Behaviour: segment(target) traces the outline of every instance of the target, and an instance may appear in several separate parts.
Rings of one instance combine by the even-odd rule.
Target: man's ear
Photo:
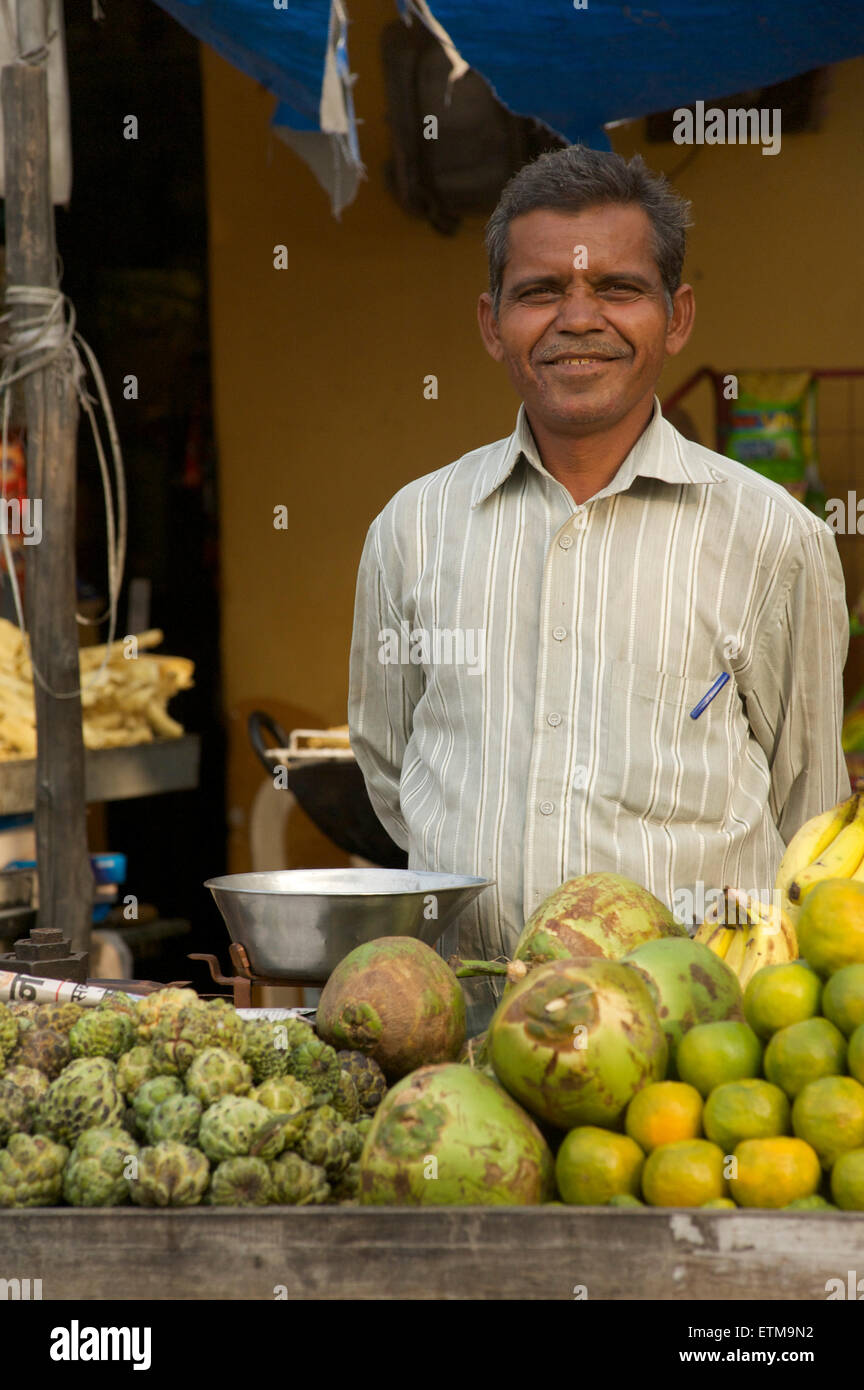
[[[667,355],[675,356],[682,350],[690,338],[695,322],[695,296],[691,286],[685,284],[680,286],[673,296],[672,310],[667,327],[665,350]]]
[[[498,330],[498,322],[494,313],[491,297],[487,291],[480,295],[478,302],[478,322],[482,339],[486,350],[495,361],[501,362],[505,357]]]

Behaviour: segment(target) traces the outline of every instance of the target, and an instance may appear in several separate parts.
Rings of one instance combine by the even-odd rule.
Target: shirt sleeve
[[[390,596],[380,556],[377,521],[368,532],[358,573],[350,664],[348,715],[350,744],[364,777],[374,811],[395,842],[402,848],[408,850],[408,834],[400,803],[400,782],[404,757],[411,736],[413,712],[422,692],[422,668],[398,659],[406,643],[401,635],[408,632]]]
[[[746,695],[749,723],[767,758],[771,774],[770,808],[782,839],[787,844],[803,823],[850,795],[850,783],[841,744],[843,709],[842,675],[849,644],[849,622],[843,574],[834,538],[827,526],[804,536],[777,603],[773,607],[757,650],[753,685]]]

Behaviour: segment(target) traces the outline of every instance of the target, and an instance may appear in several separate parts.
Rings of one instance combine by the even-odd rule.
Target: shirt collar
[[[709,451],[684,439],[663,416],[659,399],[655,396],[651,420],[621,464],[607,487],[594,495],[597,499],[627,490],[638,477],[653,477],[672,484],[712,484],[723,480],[723,474],[708,462]],[[510,477],[521,457],[543,477],[552,478],[543,465],[523,404],[519,408],[514,432],[491,452],[479,472],[472,495],[472,509],[487,499]]]

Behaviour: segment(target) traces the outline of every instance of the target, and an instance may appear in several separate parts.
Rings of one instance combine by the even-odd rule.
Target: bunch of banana
[[[802,903],[816,883],[828,878],[853,878],[864,881],[864,796],[857,792],[841,803],[804,824],[789,843],[780,864],[775,886],[781,895],[781,905],[792,923],[796,925]]]
[[[706,919],[695,934],[693,939],[707,946],[731,968],[737,976],[743,990],[754,973],[766,965],[797,960],[798,950],[796,932],[788,916],[779,905],[771,906],[757,901],[735,888],[724,888],[721,903],[715,903],[706,915]]]

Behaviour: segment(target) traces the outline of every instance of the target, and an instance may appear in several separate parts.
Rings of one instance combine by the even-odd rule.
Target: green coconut
[[[733,1019],[743,1021],[742,994],[738,978],[726,963],[705,945],[688,939],[682,940],[663,939],[643,943],[624,957],[623,963],[639,973],[649,988],[669,1045],[668,1077],[677,1077],[676,1061],[677,1049],[684,1034],[697,1024]]]
[[[554,1161],[550,1150],[534,1122],[494,1080],[462,1064],[423,1066],[396,1084],[384,1098],[374,1118],[360,1160],[359,1200],[362,1205],[535,1205],[554,1197]]]
[[[317,1007],[316,1026],[321,1039],[335,1048],[362,1052],[376,1060],[391,1081],[423,1065],[455,1061],[466,1038],[466,1012],[462,987],[451,969],[434,950],[415,938],[392,936],[359,945],[342,960],[328,979]]]
[[[532,966],[553,960],[583,957],[619,959],[641,943],[658,938],[687,936],[686,930],[659,899],[635,882],[615,873],[591,873],[569,879],[538,906],[525,925],[516,946],[515,958]]]
[[[551,962],[537,967],[500,1002],[490,1026],[490,1056],[495,1073],[507,1090],[535,1116],[567,1131],[578,1125],[617,1127],[632,1096],[644,1086],[665,1077],[669,1047],[647,986],[634,970],[615,961],[582,959]]]

